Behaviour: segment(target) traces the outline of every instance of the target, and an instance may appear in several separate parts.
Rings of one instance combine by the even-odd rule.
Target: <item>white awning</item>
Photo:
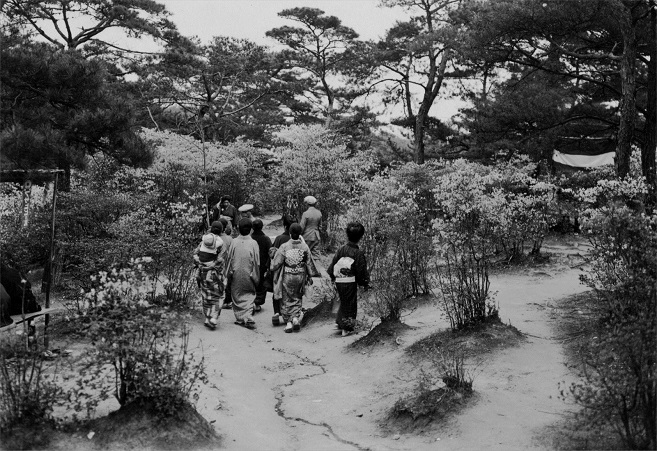
[[[607,165],[613,165],[614,163],[615,152],[609,152],[597,155],[584,155],[564,154],[554,149],[553,156],[553,160],[556,162],[573,167],[588,168],[597,167]]]

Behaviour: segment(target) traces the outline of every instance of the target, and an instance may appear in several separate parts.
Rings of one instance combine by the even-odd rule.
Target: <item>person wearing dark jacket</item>
[[[357,244],[364,235],[365,231],[364,226],[358,222],[350,222],[346,228],[348,243],[342,246],[336,253],[328,269],[328,274],[335,283],[340,300],[340,306],[338,310],[336,321],[338,329],[342,330],[342,336],[346,336],[353,332],[356,324],[358,285],[363,286],[366,291],[369,287],[370,282],[366,259],[364,254]]]
[[[224,218],[230,222],[230,228],[225,232],[230,235],[232,231],[237,229],[237,224],[239,217],[237,209],[230,202],[232,197],[228,196],[223,196],[218,204],[213,208],[211,220],[214,221]]]
[[[264,225],[261,219],[254,219],[252,224],[253,230],[251,237],[258,243],[260,258],[260,281],[256,289],[255,311],[260,311],[262,307],[261,306],[265,303],[267,291],[264,285],[265,275],[266,272],[269,268],[270,262],[269,251],[272,246],[271,240],[263,231],[263,227]]]

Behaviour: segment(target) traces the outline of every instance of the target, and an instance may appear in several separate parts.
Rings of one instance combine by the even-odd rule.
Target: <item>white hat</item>
[[[317,199],[313,196],[309,196],[311,195],[304,197],[304,202],[310,205],[314,205],[317,201]]]
[[[240,207],[237,209],[241,212],[247,212],[253,210],[254,206],[251,204],[245,204]]]
[[[216,236],[212,234],[207,234],[203,236],[201,246],[199,250],[200,252],[213,253],[217,253],[217,243]]]

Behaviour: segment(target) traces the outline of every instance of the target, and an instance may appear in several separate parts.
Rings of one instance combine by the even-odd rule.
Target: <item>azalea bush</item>
[[[2,224],[0,228],[0,256],[5,263],[25,269],[30,268],[35,265],[43,265],[47,261],[50,245],[52,189],[47,190],[43,187],[32,185],[30,189],[30,206],[26,226],[23,220],[23,188],[20,184],[10,183],[1,183],[0,188],[0,220]]]
[[[589,256],[589,268],[581,280],[594,291],[600,312],[598,335],[586,346],[585,360],[580,373],[581,381],[573,384],[563,393],[583,408],[579,416],[592,428],[608,427],[616,431],[628,449],[655,449],[657,445],[657,373],[657,320],[657,216],[644,213],[643,200],[647,190],[642,177],[631,177],[621,180],[600,180],[595,186],[578,191],[581,204],[591,207],[583,212],[583,231],[593,246]]]
[[[179,306],[189,306],[195,296],[195,286],[192,275],[193,266],[190,262],[190,253],[196,245],[200,235],[199,216],[193,202],[172,202],[162,201],[152,181],[147,177],[140,182],[119,170],[112,182],[115,189],[108,193],[95,189],[92,183],[80,183],[69,193],[63,193],[58,216],[57,255],[56,263],[67,273],[69,288],[66,298],[73,310],[80,310],[81,300],[78,294],[79,288],[88,289],[90,276],[136,257],[151,257],[154,263],[148,267],[154,277],[169,281],[163,286],[167,296]]]
[[[371,165],[370,159],[365,155],[353,156],[347,147],[343,137],[320,125],[293,125],[281,131],[278,136],[282,145],[276,148],[279,163],[272,175],[272,188],[277,194],[279,211],[285,211],[288,199],[294,199],[293,205],[303,206],[303,199],[308,195],[312,195],[318,199],[318,206],[323,216],[323,238],[329,238],[328,233],[339,228],[339,217],[346,210],[347,201],[355,195],[353,188]],[[295,213],[300,220],[303,209],[297,209]]]
[[[360,183],[360,195],[352,201],[348,210],[342,219],[346,225],[349,221],[359,221],[365,226],[365,234],[359,244],[365,253],[372,279],[387,277],[391,271],[399,271],[408,282],[411,295],[426,294],[429,290],[429,263],[433,255],[431,228],[424,220],[424,215],[415,200],[416,193],[396,177],[387,173],[383,173]]]
[[[438,258],[437,271],[437,279],[441,294],[442,309],[450,322],[450,327],[455,330],[464,329],[485,321],[489,318],[496,317],[498,313],[490,289],[489,273],[491,258],[494,253],[494,249],[490,224],[480,220],[476,212],[471,212],[457,221],[436,220],[435,227],[439,231],[436,235],[436,253]]]
[[[495,252],[495,231],[497,226],[494,216],[499,207],[500,196],[485,196],[491,194],[489,185],[496,180],[481,166],[463,162],[457,162],[451,173],[443,174],[434,192],[444,217],[435,219],[433,225],[436,232],[435,243],[437,254],[437,277],[441,293],[442,306],[452,329],[462,329],[483,321],[490,315],[495,315],[495,311],[491,309],[489,271],[490,264]]]
[[[440,176],[434,192],[438,206],[447,222],[458,220],[473,211],[490,226],[490,239],[495,247],[495,252],[498,257],[508,261],[516,260],[529,252],[536,254],[540,252],[542,243],[551,226],[555,224],[558,218],[558,209],[556,201],[557,186],[549,182],[539,181],[529,176],[524,169],[509,165],[489,167],[459,159]]]
[[[5,332],[0,344],[0,431],[4,439],[8,439],[13,429],[20,426],[32,428],[41,427],[46,423],[54,422],[53,413],[54,408],[65,401],[66,395],[53,364],[45,359],[42,349],[38,349],[28,344],[28,334],[26,328],[17,334],[10,332]],[[32,443],[32,446],[42,447],[43,444]],[[10,441],[3,443],[8,446]]]
[[[195,295],[194,267],[191,261],[191,252],[198,243],[197,217],[193,206],[188,203],[165,203],[151,209],[149,215],[142,209],[124,216],[110,226],[107,231],[114,237],[115,244],[105,254],[105,268],[129,260],[134,257],[148,257],[153,261],[148,267],[149,274],[161,283],[168,299],[179,307],[190,307]]]
[[[398,260],[394,254],[388,254],[379,262],[381,270],[374,271],[371,275],[371,286],[373,287],[363,298],[364,311],[369,315],[379,319],[383,322],[397,322],[401,320],[404,311],[408,300],[413,294],[412,285],[410,279],[406,277],[402,267],[398,265]],[[383,269],[387,267],[387,271]]]
[[[202,142],[191,136],[183,135],[168,131],[159,131],[144,129],[141,135],[153,144],[155,151],[155,162],[146,172],[154,181],[163,201],[174,202],[187,202],[196,199],[195,205],[200,208],[205,204],[211,206],[217,203],[223,195],[231,195],[233,204],[253,203],[259,211],[274,203],[268,172],[265,167],[267,162],[273,158],[274,153],[257,146],[251,141],[240,140],[226,145],[209,142]]]
[[[147,402],[163,414],[171,414],[183,403],[197,398],[198,381],[206,381],[203,358],[195,356],[189,349],[189,333],[185,317],[171,308],[171,304],[165,297],[158,294],[158,283],[145,269],[151,259],[134,259],[122,268],[100,273],[93,279],[94,285],[85,295],[87,310],[77,319],[87,325],[87,335],[94,346],[88,353],[81,375],[86,384],[80,389],[96,391],[102,399],[112,392],[121,406],[134,402]],[[106,386],[106,370],[108,366],[113,369],[113,386]]]

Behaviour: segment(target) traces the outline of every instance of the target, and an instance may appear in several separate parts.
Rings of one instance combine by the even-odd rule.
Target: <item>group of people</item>
[[[194,252],[194,261],[197,268],[197,282],[201,292],[204,324],[208,329],[215,329],[222,309],[232,309],[235,317],[235,324],[251,329],[256,327],[254,313],[260,311],[266,299],[267,292],[272,292],[273,308],[272,325],[283,325],[286,333],[299,331],[301,327],[302,311],[302,298],[308,285],[312,285],[314,277],[319,277],[320,238],[321,212],[316,208],[317,198],[308,195],[304,200],[308,208],[302,215],[300,221],[289,215],[283,215],[284,232],[272,241],[263,231],[263,221],[252,216],[253,205],[247,204],[237,209],[230,202],[231,198],[225,195],[213,209],[210,232],[204,235],[201,242]],[[335,282],[340,301],[336,322],[343,335],[347,335],[354,330],[357,310],[357,284],[369,289],[369,278],[365,257],[357,244],[364,234],[365,230],[362,224],[354,222],[348,225],[346,231],[349,242],[338,250],[328,270],[330,278]]]

